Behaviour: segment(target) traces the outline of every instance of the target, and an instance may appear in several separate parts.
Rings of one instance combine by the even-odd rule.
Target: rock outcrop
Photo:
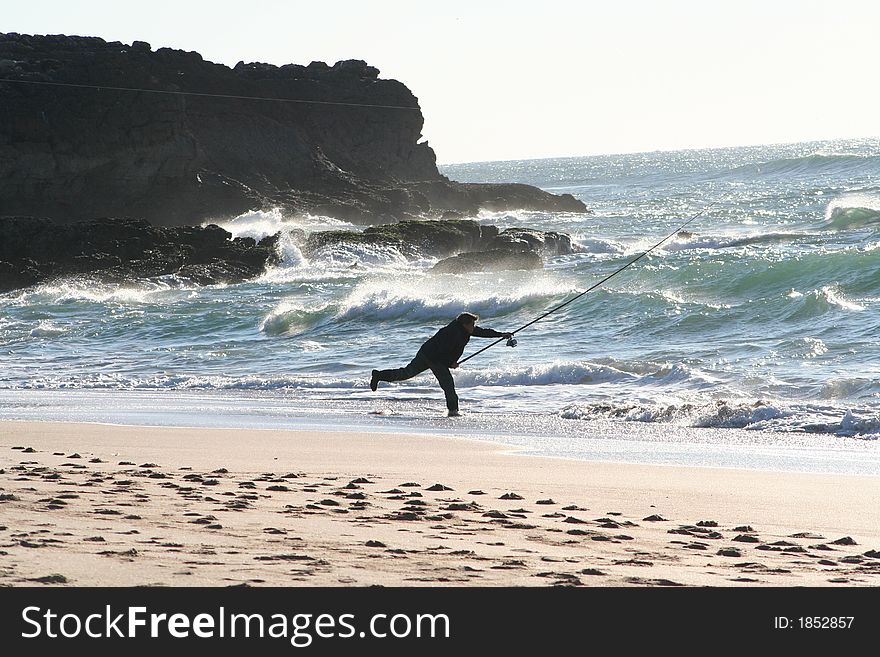
[[[483,225],[471,220],[452,219],[439,221],[425,220],[411,220],[390,224],[368,227],[362,232],[343,230],[323,231],[310,234],[302,244],[302,253],[308,257],[350,245],[367,245],[378,247],[392,248],[409,258],[441,258],[467,251],[482,249],[500,234],[498,228],[491,225]]]
[[[0,214],[39,216],[66,223],[98,216],[130,216],[159,225],[191,225],[233,216],[254,208],[281,207],[290,212],[322,214],[360,223],[379,223],[417,217],[438,217],[449,211],[471,215],[481,208],[500,210],[521,208],[584,212],[585,206],[571,195],[556,196],[527,185],[467,184],[452,182],[438,173],[432,148],[420,140],[423,120],[417,99],[400,81],[380,79],[378,70],[359,60],[279,66],[241,62],[233,68],[205,61],[198,53],[162,48],[154,51],[146,42],[126,44],[85,37],[0,34],[0,77],[18,82],[0,82]]]
[[[251,238],[232,238],[231,234],[216,225],[201,227],[156,227],[143,220],[100,219],[61,225],[50,220],[31,217],[0,217],[0,292],[28,286],[57,277],[79,274],[95,274],[103,280],[116,282],[175,274],[199,284],[239,282],[259,275],[276,256],[276,235],[257,242]]]
[[[438,273],[462,273],[493,270],[536,269],[543,267],[543,258],[569,254],[577,250],[568,235],[552,231],[541,231],[525,228],[511,228],[501,231],[494,225],[483,225],[471,220],[449,219],[440,221],[411,220],[392,224],[368,227],[362,232],[340,230],[316,232],[302,238],[300,246],[304,256],[311,258],[341,251],[348,247],[365,245],[378,249],[392,249],[408,258],[440,258],[431,270]]]
[[[543,260],[540,255],[532,251],[526,250],[493,249],[484,251],[467,252],[446,258],[440,261],[432,267],[431,271],[437,273],[451,273],[460,274],[476,272],[512,270],[531,270],[543,268]]]
[[[236,283],[261,275],[267,267],[279,261],[279,232],[258,242],[249,237],[232,238],[232,234],[217,226],[154,226],[144,220],[102,218],[62,225],[45,218],[0,216],[0,292],[26,287],[52,279],[86,273],[93,279],[112,282],[122,282],[173,275],[198,284]],[[366,246],[393,251],[409,259],[438,258],[433,271],[440,273],[461,273],[505,269],[535,269],[543,267],[543,256],[563,255],[576,250],[566,234],[518,228],[501,231],[496,227],[469,220],[418,220],[368,227],[363,232],[334,230],[310,233],[291,231],[291,236],[308,259],[320,260],[351,252],[351,247]]]

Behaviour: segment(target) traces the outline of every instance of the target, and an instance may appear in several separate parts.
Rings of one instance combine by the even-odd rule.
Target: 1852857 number
[[[850,629],[855,617],[838,616],[829,617],[819,616],[809,616],[807,617],[798,617],[796,622],[801,629]]]

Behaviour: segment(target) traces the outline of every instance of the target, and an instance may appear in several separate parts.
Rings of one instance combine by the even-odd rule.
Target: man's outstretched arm
[[[489,328],[483,328],[475,325],[472,335],[476,337],[491,338],[508,338],[512,337],[512,333],[506,332],[499,332]]]

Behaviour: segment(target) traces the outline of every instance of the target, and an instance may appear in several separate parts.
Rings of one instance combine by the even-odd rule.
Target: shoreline
[[[675,423],[568,419],[545,413],[466,412],[464,417],[449,420],[434,405],[405,399],[392,402],[358,397],[341,401],[276,394],[235,394],[201,391],[83,390],[0,391],[0,421],[39,421],[103,423],[124,426],[274,430],[347,431],[463,437],[483,443],[499,443],[524,455],[602,462],[759,470],[777,472],[831,473],[880,476],[880,440],[828,434],[684,426]],[[325,411],[329,403],[335,409],[331,417]]]
[[[78,585],[439,585],[711,585],[880,585],[880,511],[872,502],[880,488],[877,476],[803,473],[618,463],[554,458],[528,458],[504,444],[459,437],[394,433],[179,428],[67,423],[0,421],[0,487],[4,496],[0,582],[20,586],[37,582]]]
[[[402,437],[447,440],[474,445],[496,447],[499,455],[531,459],[547,459],[564,462],[606,464],[625,466],[645,466],[653,468],[677,468],[742,472],[756,472],[774,474],[826,475],[844,477],[869,477],[880,478],[880,474],[845,472],[820,472],[809,470],[798,470],[720,465],[693,465],[673,463],[657,463],[601,458],[593,458],[537,453],[530,447],[503,441],[500,435],[482,434],[478,437],[418,429],[371,426],[355,428],[347,424],[329,425],[319,430],[309,426],[305,428],[279,427],[246,427],[201,425],[145,424],[91,420],[52,420],[10,419],[0,418],[0,436],[4,424],[39,425],[75,425],[124,428],[128,429],[198,431],[223,431],[341,434],[361,434],[379,436],[389,435]],[[713,431],[713,429],[696,428],[697,431]]]

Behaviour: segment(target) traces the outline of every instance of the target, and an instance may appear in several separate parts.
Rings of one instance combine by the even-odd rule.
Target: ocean
[[[236,285],[195,286],[172,276],[120,286],[79,277],[0,295],[0,418],[181,425],[272,427],[333,427],[451,434],[503,442],[531,454],[658,463],[880,474],[880,138],[764,146],[449,165],[440,168],[450,179],[468,182],[523,182],[582,199],[593,213],[483,212],[474,219],[501,227],[522,226],[570,233],[580,252],[548,259],[543,270],[460,275],[428,273],[433,260],[411,261],[395,250],[371,250],[361,245],[321,252],[308,261],[289,238],[281,241],[281,262],[259,279]],[[426,338],[465,309],[480,315],[480,325],[511,331],[597,282],[702,210],[707,212],[674,238],[599,289],[517,335],[518,347],[495,346],[454,371],[465,418],[446,419],[442,393],[430,374],[369,391],[370,369],[405,366]],[[235,235],[261,237],[283,229],[359,228],[330,217],[293,218],[273,210],[251,212],[220,224]],[[465,355],[489,343],[474,337]]]

